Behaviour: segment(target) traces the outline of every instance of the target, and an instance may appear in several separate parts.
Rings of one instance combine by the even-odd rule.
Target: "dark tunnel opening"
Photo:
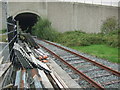
[[[26,30],[27,34],[28,32],[31,33],[32,26],[34,26],[34,25],[37,21],[37,19],[39,16],[33,13],[20,13],[22,14],[18,14],[14,19],[19,22],[19,26],[23,32],[24,31]]]

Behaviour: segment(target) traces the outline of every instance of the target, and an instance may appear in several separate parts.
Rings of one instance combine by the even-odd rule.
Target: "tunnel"
[[[33,13],[25,12],[27,13],[21,13],[16,16],[15,17],[14,19],[19,22],[19,27],[20,27],[22,31],[26,31],[27,33],[31,33],[32,26],[34,26],[34,25],[37,21],[37,19],[39,16]]]

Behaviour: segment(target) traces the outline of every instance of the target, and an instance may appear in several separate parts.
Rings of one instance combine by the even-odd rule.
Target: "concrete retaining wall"
[[[10,2],[9,5],[9,15],[15,16],[16,15],[25,12],[30,12],[35,13],[40,16],[42,17],[46,17],[51,21],[54,28],[60,32],[70,31],[77,30],[81,30],[83,31],[92,33],[95,32],[95,33],[100,32],[100,28],[103,22],[106,18],[113,17],[113,16],[117,18],[118,20],[118,8],[116,7],[106,6],[102,6],[87,4],[78,3],[62,2],[46,2],[48,3],[42,2]],[[1,11],[2,12],[0,7],[0,21],[2,17]],[[1,27],[1,22],[0,25],[0,29],[5,27]],[[0,6],[1,8],[1,3]],[[2,22],[4,23],[4,21]]]
[[[87,32],[100,32],[100,29],[103,22],[106,18],[113,17],[113,16],[117,18],[118,20],[118,8],[116,7],[104,6],[92,5],[88,4],[74,3],[57,2],[55,3],[56,2],[52,2],[48,4],[48,18],[52,21],[52,25],[57,29],[62,32],[67,31],[77,30],[81,30]]]

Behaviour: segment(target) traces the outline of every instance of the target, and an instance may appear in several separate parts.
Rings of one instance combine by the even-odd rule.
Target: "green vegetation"
[[[57,32],[52,28],[51,23],[48,19],[44,19],[38,18],[38,22],[34,25],[32,29],[33,29],[32,32],[32,34],[37,36],[41,39],[47,39],[45,40],[55,41],[58,35],[58,32]]]
[[[120,58],[117,57],[119,57],[118,54],[118,48],[115,48],[109,47],[105,45],[91,45],[89,46],[76,46],[70,47],[77,50],[78,50],[82,52],[87,53],[91,55],[96,56],[103,59],[106,59],[112,62],[120,63]]]
[[[38,21],[33,28],[32,33],[32,34],[37,36],[41,39],[44,39],[59,43],[66,46],[71,47],[75,49],[80,50],[83,52],[88,53],[95,56],[105,59],[107,59],[113,62],[118,62],[118,48],[120,48],[120,42],[118,42],[118,36],[120,33],[120,28],[117,27],[117,24],[115,19],[114,18],[110,18],[106,19],[106,20],[103,24],[101,28],[101,33],[96,34],[94,33],[86,33],[79,30],[77,31],[69,31],[62,33],[60,33],[56,31],[52,28],[51,23],[48,19],[43,19],[39,18]]]
[[[114,31],[108,34],[104,35],[103,36],[104,41],[105,39],[105,43],[103,43],[112,47],[120,47],[120,42],[117,40],[119,40],[118,37],[119,39],[120,30],[116,30],[116,31],[117,32],[119,33],[113,33],[116,32]]]
[[[2,34],[6,32],[6,29],[2,29],[4,30],[0,30],[0,34]]]
[[[7,40],[6,41],[7,35],[0,35],[0,42],[6,42]],[[4,30],[0,30],[0,34],[6,33],[6,29],[2,29]]]
[[[66,32],[60,35],[57,41],[56,42],[61,44],[72,48],[80,51],[86,53],[96,56],[100,58],[106,59],[112,62],[114,62],[119,63],[120,61],[120,57],[118,60],[118,49],[120,46],[120,42],[118,42],[118,32],[120,32],[120,30],[115,30],[117,31],[113,31],[105,35],[101,33],[97,34],[90,34],[78,31],[72,31]]]
[[[102,27],[101,28],[101,32],[105,34],[110,33],[108,32],[114,31],[118,28],[118,24],[116,18],[114,17],[110,17],[112,18],[107,18],[103,23]]]
[[[84,32],[78,31],[70,31],[66,32],[62,34],[60,34],[58,40],[57,38],[57,42],[62,44],[66,46],[87,46],[93,44],[101,44],[105,41],[102,39],[101,40],[101,35],[93,34],[88,34]]]
[[[7,42],[7,36],[6,35],[2,35],[1,37],[0,35],[0,42]]]
[[[118,41],[118,34],[116,33],[120,32],[120,30],[116,30],[116,31],[111,32],[105,35],[101,33],[95,34],[87,33],[79,31],[71,31],[60,34],[59,37],[56,42],[60,43],[66,46],[87,46],[95,44],[105,44],[109,46],[116,47],[120,47],[120,43]]]

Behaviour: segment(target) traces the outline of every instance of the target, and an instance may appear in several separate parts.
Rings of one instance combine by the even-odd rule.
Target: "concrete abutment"
[[[95,5],[89,4],[78,3],[64,2],[9,2],[8,5],[8,12],[9,16],[11,16],[15,17],[20,14],[26,13],[26,12],[35,14],[41,17],[42,18],[47,18],[51,21],[52,25],[57,31],[61,32],[77,30],[81,30],[90,33],[96,33],[100,32],[100,29],[103,22],[107,18],[112,17],[116,17],[117,20],[118,18],[118,7],[108,6]],[[2,6],[1,1],[0,3],[1,8],[0,11],[1,13],[0,18],[2,18],[2,23],[0,23],[0,29],[5,28],[5,23],[4,18],[5,18],[3,14],[4,14],[4,8]]]

